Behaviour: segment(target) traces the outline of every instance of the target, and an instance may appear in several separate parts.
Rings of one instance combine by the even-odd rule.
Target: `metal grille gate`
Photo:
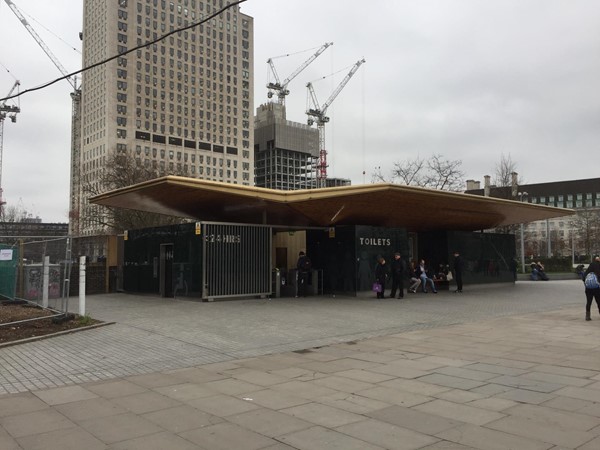
[[[203,288],[202,297],[204,301],[222,297],[271,295],[272,241],[272,229],[268,226],[202,222],[201,227],[203,254],[202,269]]]

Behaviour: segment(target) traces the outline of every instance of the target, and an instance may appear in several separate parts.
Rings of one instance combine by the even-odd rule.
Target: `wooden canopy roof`
[[[300,227],[347,225],[371,225],[406,228],[410,231],[449,230],[473,231],[575,214],[569,209],[543,206],[509,200],[392,184],[375,184],[292,191],[283,191],[252,187],[174,176],[167,176],[95,196],[89,200],[97,204],[185,217],[198,220]]]

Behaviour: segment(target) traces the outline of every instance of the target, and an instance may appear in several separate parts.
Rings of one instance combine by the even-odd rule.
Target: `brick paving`
[[[0,410],[0,449],[273,449],[519,449],[600,448],[600,315],[595,313],[591,322],[584,322],[584,298],[580,281],[554,281],[471,287],[461,295],[449,293],[411,295],[402,301],[369,297],[249,300],[208,303],[125,295],[88,297],[89,311],[93,317],[118,322],[110,326],[26,344],[0,349]]]

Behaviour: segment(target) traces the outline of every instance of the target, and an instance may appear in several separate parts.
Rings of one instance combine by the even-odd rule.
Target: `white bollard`
[[[44,308],[48,308],[49,288],[49,256],[45,256],[43,264],[43,274],[42,297],[42,305]]]
[[[85,313],[85,292],[86,278],[85,280],[86,274],[86,257],[81,255],[79,266],[79,315],[84,317]]]

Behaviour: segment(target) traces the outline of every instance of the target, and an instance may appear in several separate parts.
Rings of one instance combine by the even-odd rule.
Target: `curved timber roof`
[[[167,176],[91,197],[90,202],[97,204],[185,217],[196,220],[277,225],[299,227],[347,225],[370,225],[405,228],[411,231],[452,230],[480,230],[575,214],[573,210],[531,204],[508,200],[394,184],[375,184],[292,191],[283,191],[174,176]]]

